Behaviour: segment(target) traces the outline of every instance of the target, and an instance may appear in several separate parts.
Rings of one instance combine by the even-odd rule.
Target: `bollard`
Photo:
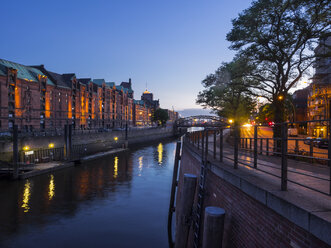
[[[172,247],[173,247],[172,228],[171,224],[172,224],[173,213],[175,212],[175,208],[174,206],[175,202],[175,198],[177,183],[178,170],[180,157],[181,143],[180,141],[177,141],[176,145],[176,149],[174,166],[172,182],[172,186],[171,191],[169,208],[168,215],[168,238],[169,246]]]
[[[186,248],[187,244],[189,231],[191,223],[191,217],[195,193],[197,178],[195,175],[189,174],[184,174],[183,184],[182,186],[182,190],[177,206],[177,223],[175,239],[175,248]]]
[[[203,237],[202,248],[221,248],[222,246],[223,235],[224,227],[225,212],[224,209],[218,207],[214,207],[210,206],[205,208],[204,222],[203,231]]]

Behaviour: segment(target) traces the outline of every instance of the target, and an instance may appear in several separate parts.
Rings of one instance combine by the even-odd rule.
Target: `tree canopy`
[[[327,35],[330,31],[330,0],[258,0],[253,2],[250,7],[239,14],[238,18],[233,20],[233,28],[227,35],[227,40],[231,42],[231,49],[237,50],[239,55],[246,57],[249,64],[254,65],[254,70],[251,71],[250,77],[259,81],[259,85],[253,85],[255,94],[266,98],[273,104],[277,122],[284,122],[284,99],[288,91],[296,85],[314,61],[315,56],[313,50],[319,38]]]
[[[169,119],[168,112],[166,109],[164,109],[158,108],[160,109],[156,109],[153,115],[153,121],[158,123],[158,125],[165,125],[168,119]]]
[[[202,83],[205,88],[201,93],[200,91],[196,102],[204,107],[209,107],[216,113],[221,116],[233,119],[239,123],[246,121],[249,117],[251,112],[254,108],[255,102],[251,96],[251,92],[249,86],[255,85],[257,82],[247,77],[246,74],[252,69],[245,59],[237,56],[231,63],[223,63],[214,73],[207,76],[202,82]]]

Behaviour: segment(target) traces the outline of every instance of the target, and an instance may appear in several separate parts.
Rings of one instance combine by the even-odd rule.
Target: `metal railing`
[[[208,156],[208,161],[221,161],[226,160],[232,162],[234,170],[242,166],[256,170],[280,179],[281,190],[287,190],[288,182],[325,195],[331,195],[331,159],[330,134],[327,139],[323,139],[323,145],[319,144],[317,140],[307,139],[303,136],[291,137],[288,134],[288,126],[294,123],[280,123],[273,126],[274,131],[278,126],[281,136],[279,137],[272,137],[272,131],[270,127],[264,126],[250,126],[248,131],[243,128],[236,127],[231,127],[227,129],[206,128],[202,131],[198,131],[187,133],[184,139],[184,143],[192,146],[199,150],[204,151],[209,144],[208,153],[201,152],[202,160],[204,160],[203,156]],[[327,123],[326,130],[330,130],[330,120],[319,120]],[[304,182],[315,179],[314,183]],[[266,130],[270,137],[266,137]]]

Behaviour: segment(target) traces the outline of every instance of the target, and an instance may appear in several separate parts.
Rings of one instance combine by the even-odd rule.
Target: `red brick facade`
[[[93,80],[89,78],[78,79],[75,74],[59,74],[52,72],[46,70],[43,65],[39,66],[26,66],[0,59],[0,130],[5,131],[11,128],[15,124],[21,130],[29,131],[53,129],[63,129],[64,124],[73,124],[75,129],[112,128],[116,127],[123,128],[128,124],[130,126],[135,125],[144,126],[152,124],[152,114],[155,107],[143,100],[135,101],[133,98],[133,91],[131,87],[131,79],[127,82],[123,82],[118,86],[113,83],[109,83],[102,79],[97,79]]]

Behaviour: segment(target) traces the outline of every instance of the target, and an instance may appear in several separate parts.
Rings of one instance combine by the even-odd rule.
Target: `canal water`
[[[167,234],[167,218],[175,150],[175,142],[168,141],[154,144],[85,163],[81,165],[56,172],[52,174],[39,176],[25,180],[13,182],[0,180],[0,247],[13,247],[17,248],[38,247],[154,247],[168,247]]]

